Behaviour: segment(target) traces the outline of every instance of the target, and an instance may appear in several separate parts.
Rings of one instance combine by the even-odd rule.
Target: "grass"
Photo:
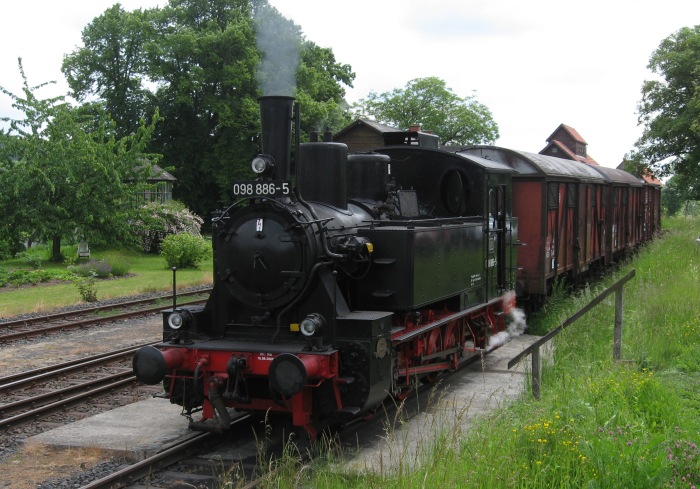
[[[496,488],[700,488],[700,275],[700,248],[695,241],[700,232],[700,219],[665,219],[663,235],[599,283],[570,297],[558,290],[543,313],[530,319],[530,331],[545,332],[551,330],[631,269],[636,269],[636,277],[626,285],[622,351],[623,361],[612,360],[614,294],[554,339],[553,355],[543,366],[542,395],[537,402],[526,389],[520,399],[468,426],[463,421],[466,405],[428,430],[416,453],[399,453],[401,458],[393,471],[359,472],[336,461],[343,456],[341,448],[326,446],[312,471],[306,462],[269,479],[266,487],[431,488],[473,487]]]
[[[164,258],[156,255],[151,255],[130,251],[105,250],[92,253],[92,258],[112,262],[129,263],[129,276],[96,280],[95,285],[98,300],[160,291],[165,292],[172,290],[172,271],[167,266]],[[9,285],[0,288],[0,318],[30,312],[44,312],[55,308],[83,302],[80,291],[72,281],[50,285],[30,285],[19,288]],[[212,261],[211,256],[196,269],[183,269],[177,271],[177,284],[179,288],[209,283],[212,281]],[[0,263],[0,267],[9,269],[30,268],[19,259]],[[51,270],[65,270],[68,265],[42,261],[42,269]],[[65,256],[70,256],[70,249],[64,251]]]

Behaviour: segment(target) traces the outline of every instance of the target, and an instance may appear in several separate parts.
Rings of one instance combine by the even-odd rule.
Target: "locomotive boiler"
[[[213,213],[214,287],[205,306],[174,307],[163,312],[163,341],[156,346],[139,349],[132,362],[137,377],[146,384],[162,384],[171,402],[182,406],[192,429],[225,430],[230,425],[229,408],[254,413],[281,413],[314,438],[321,429],[375,410],[388,396],[405,397],[422,381],[429,381],[488,350],[490,336],[506,329],[506,315],[513,306],[514,271],[516,267],[517,221],[511,214],[511,180],[514,170],[504,164],[437,148],[436,143],[421,144],[409,132],[374,152],[349,155],[346,145],[329,141],[299,143],[299,106],[290,97],[261,97],[261,153],[251,160],[257,179],[232,183],[233,203]],[[295,177],[291,175],[292,152],[295,160]],[[192,416],[201,411],[199,421]]]

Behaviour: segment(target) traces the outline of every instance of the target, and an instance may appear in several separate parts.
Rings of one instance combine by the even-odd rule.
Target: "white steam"
[[[264,95],[294,96],[296,84],[296,72],[299,65],[300,56],[299,52],[301,39],[299,28],[291,21],[285,18],[275,8],[267,6],[259,9],[256,13],[255,17],[257,28],[257,46],[262,54],[262,59],[256,76]]]
[[[489,344],[489,349],[499,346],[504,344],[513,338],[522,335],[525,331],[527,327],[526,316],[523,310],[516,308],[512,308],[508,315],[506,330],[498,333],[490,337]]]

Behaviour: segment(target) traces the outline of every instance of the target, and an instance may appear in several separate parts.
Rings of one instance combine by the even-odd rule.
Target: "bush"
[[[40,269],[42,260],[41,256],[35,253],[31,253],[27,251],[23,251],[16,254],[15,257],[28,266],[33,269]]]
[[[111,272],[112,276],[117,277],[122,277],[127,275],[131,269],[131,265],[128,261],[124,260],[114,260],[110,262],[111,264]]]
[[[197,268],[199,264],[211,251],[210,246],[205,239],[200,236],[187,233],[167,235],[163,240],[161,254],[166,260],[169,267],[188,268]]]
[[[191,211],[183,204],[177,201],[170,201],[164,204],[156,202],[147,203],[138,210],[139,218],[133,223],[140,241],[140,248],[147,253],[160,253],[162,242],[166,236],[175,234],[186,233],[199,236],[202,223],[202,219]]]
[[[68,269],[78,276],[83,277],[88,277],[107,278],[113,272],[113,266],[105,260],[100,260],[90,259],[88,262],[67,267]]]
[[[82,299],[86,302],[93,302],[97,301],[97,293],[95,283],[95,279],[94,275],[89,277],[83,277],[76,279],[75,283],[78,289]]]
[[[0,288],[9,284],[16,286],[27,284],[36,284],[53,280],[68,281],[74,279],[74,274],[66,270],[56,270],[52,269],[48,270],[42,269],[37,270],[15,269],[8,270],[0,268]]]
[[[25,247],[23,243],[22,236],[10,235],[5,235],[4,233],[0,233],[0,260],[9,260],[13,258],[16,253],[23,251]]]

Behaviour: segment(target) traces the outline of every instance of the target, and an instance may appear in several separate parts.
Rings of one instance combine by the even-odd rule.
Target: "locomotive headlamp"
[[[175,329],[176,330],[180,328],[184,322],[182,316],[178,313],[176,312],[171,314],[168,318],[168,324],[171,329]]]
[[[272,157],[268,155],[257,155],[252,161],[251,166],[252,170],[257,174],[262,175],[268,175],[272,173],[275,165]]]
[[[299,329],[304,336],[309,337],[313,336],[321,330],[325,324],[325,319],[320,314],[316,313],[312,313],[302,320],[299,325]]]
[[[169,315],[167,321],[170,328],[174,330],[187,329],[192,320],[192,314],[188,310],[184,309],[177,309]]]

